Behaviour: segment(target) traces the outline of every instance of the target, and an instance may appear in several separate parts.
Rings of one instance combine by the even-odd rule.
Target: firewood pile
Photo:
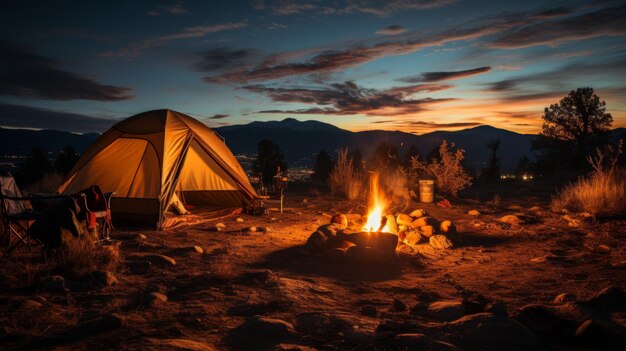
[[[440,250],[453,248],[452,236],[456,233],[456,228],[450,220],[441,221],[428,215],[425,210],[417,209],[409,214],[401,213],[395,215],[389,214],[382,217],[380,228],[376,231],[369,232],[362,229],[367,218],[358,214],[339,214],[332,217],[330,223],[319,226],[309,237],[305,246],[309,252],[318,253],[335,258],[341,258],[346,257],[360,259],[385,260],[393,260],[399,251],[406,254],[416,254],[422,251],[425,246]]]

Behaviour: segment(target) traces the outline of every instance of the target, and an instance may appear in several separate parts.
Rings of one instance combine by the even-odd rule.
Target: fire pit
[[[421,251],[426,245],[430,249],[446,249],[452,247],[452,241],[447,237],[455,232],[455,228],[451,221],[439,221],[429,216],[425,210],[419,209],[408,214],[400,213],[396,215],[390,214],[385,214],[386,201],[379,187],[379,174],[371,171],[369,189],[368,212],[365,216],[350,214],[340,214],[333,216],[329,224],[322,225],[309,237],[306,246],[312,252],[327,252],[334,257],[345,257],[370,259],[377,261],[393,261],[399,251],[410,254],[415,254]]]

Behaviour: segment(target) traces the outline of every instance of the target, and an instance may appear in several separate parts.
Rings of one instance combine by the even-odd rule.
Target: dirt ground
[[[269,216],[242,215],[168,231],[118,230],[113,236],[127,262],[114,272],[118,284],[95,284],[90,277],[79,280],[65,279],[63,288],[49,282],[54,279],[32,276],[41,262],[41,249],[23,250],[0,258],[0,349],[61,349],[84,350],[103,349],[206,350],[273,349],[282,350],[431,349],[435,350],[624,349],[626,318],[623,290],[626,286],[626,220],[583,220],[573,228],[561,213],[551,213],[545,198],[510,189],[519,196],[496,198],[490,195],[454,201],[451,209],[416,203],[395,206],[394,210],[424,208],[433,218],[453,220],[458,229],[452,250],[423,249],[417,254],[400,254],[395,262],[352,260],[323,253],[311,253],[302,248],[310,234],[337,213],[365,213],[364,204],[304,193],[287,195],[285,213],[271,212]],[[525,222],[515,226],[500,222],[499,217],[515,213]],[[161,254],[175,259],[174,263],[144,255]],[[210,231],[218,221],[226,226],[221,232]],[[251,226],[269,228],[268,232],[246,230]],[[479,210],[481,216],[469,216],[468,210]],[[593,327],[579,328],[588,319]]]

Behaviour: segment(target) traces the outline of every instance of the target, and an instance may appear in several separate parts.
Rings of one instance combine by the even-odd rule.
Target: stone
[[[222,229],[222,230],[226,228],[226,225],[224,223],[218,222],[220,223],[216,223],[215,226],[216,227]]]
[[[401,213],[397,215],[396,220],[397,225],[405,225],[410,226],[413,221],[413,220],[410,216]]]
[[[163,304],[167,302],[168,301],[168,297],[166,295],[159,292],[151,292],[148,296],[148,300],[151,305],[154,306]]]
[[[257,231],[262,232],[266,232],[264,233],[270,232],[271,232],[271,231],[270,227],[264,226],[259,226],[261,227],[257,227]]]
[[[173,338],[162,339],[156,338],[143,338],[142,341],[141,349],[151,351],[163,350],[168,351],[215,351],[215,348],[205,343],[197,341],[187,339]]]
[[[408,215],[416,219],[422,217],[427,216],[427,214],[425,210],[421,209],[417,209],[413,211]]]
[[[439,320],[448,322],[456,320],[462,317],[466,314],[465,311],[465,306],[461,300],[445,300],[431,303],[428,308],[427,314],[432,317]]]
[[[212,232],[218,232],[222,231],[224,227],[220,227],[216,225],[212,225],[207,227],[206,230]]]
[[[392,308],[391,306],[391,311],[397,312],[401,312],[406,311],[408,306],[405,303],[398,299],[393,299]]]
[[[543,209],[539,206],[535,206],[537,205],[530,207],[529,210],[535,212],[540,211]]]
[[[348,220],[346,216],[342,214],[337,214],[332,217],[330,221],[331,224],[338,224],[344,227],[347,227],[348,225]]]
[[[443,235],[434,235],[430,237],[429,242],[432,247],[436,249],[448,249],[453,247],[453,242],[445,236]]]
[[[500,222],[505,223],[516,226],[518,226],[522,224],[522,219],[515,215],[505,215],[499,219]]]
[[[454,224],[449,220],[445,220],[440,223],[439,228],[442,233],[454,233],[456,232],[456,228]]]
[[[408,245],[414,245],[418,244],[421,240],[422,237],[419,231],[415,230],[412,230],[405,232],[405,234],[403,242],[407,244]]]
[[[624,312],[626,311],[626,290],[616,286],[611,286],[602,290],[588,300],[581,302],[583,304],[593,308],[603,313]]]
[[[376,306],[367,304],[362,306],[361,307],[361,313],[366,316],[372,317],[376,317],[378,313]]]
[[[228,340],[233,344],[237,346],[253,346],[258,349],[260,345],[271,344],[278,344],[291,338],[294,334],[294,328],[292,324],[282,320],[258,316],[254,316],[229,332]]]
[[[466,214],[473,216],[479,216],[482,214],[477,210],[471,210]]]
[[[42,303],[31,299],[26,299],[21,302],[18,307],[22,310],[33,310],[41,308],[43,306]]]
[[[577,328],[575,334],[576,338],[586,341],[590,343],[597,342],[601,340],[606,339],[607,333],[603,327],[599,323],[592,320],[586,320]]]
[[[320,337],[332,337],[342,332],[350,330],[357,322],[356,318],[350,319],[340,315],[334,315],[324,312],[305,312],[297,315],[296,320],[296,329],[301,332],[310,335],[314,335]]]
[[[191,251],[201,254],[205,253],[204,252],[203,248],[199,246],[198,246],[195,245],[191,247]]]
[[[438,228],[438,224],[437,222],[434,218],[430,217],[421,217],[411,222],[411,227],[415,228],[419,228],[430,225],[433,226],[437,226]]]
[[[495,303],[488,303],[485,307],[483,312],[487,312],[502,316],[508,316],[509,314],[506,308],[503,303],[497,302],[493,302]]]
[[[435,234],[435,230],[433,226],[429,225],[421,227],[420,226],[420,231],[424,237],[428,237],[429,238]]]
[[[241,222],[239,223],[244,222],[244,219],[240,217],[238,217],[234,220],[237,222]]]
[[[558,295],[557,295],[553,301],[554,304],[564,304],[564,303],[576,301],[576,296],[572,294],[566,293],[562,293]]]
[[[118,284],[119,282],[117,279],[111,272],[107,271],[103,271],[97,270],[99,271],[95,271],[90,274],[91,278],[101,285],[107,287],[113,286]]]
[[[46,285],[46,290],[50,292],[61,293],[68,293],[69,289],[66,286],[65,278],[59,275],[53,275],[47,280]]]
[[[562,219],[568,222],[568,226],[573,227],[580,227],[581,223],[581,221],[568,215],[564,215],[563,214]]]
[[[542,350],[540,342],[535,334],[522,324],[508,317],[496,315],[489,313],[480,313],[466,316],[451,322],[445,323],[442,328],[450,334],[452,338],[462,342],[463,346],[463,350],[471,351],[486,350],[498,350],[519,351]]]
[[[143,253],[136,253],[126,256],[132,260],[140,260],[147,261],[151,262],[154,266],[165,268],[172,267],[176,265],[176,261],[171,257],[159,254]]]
[[[243,230],[250,233],[257,232],[257,227],[255,226],[251,226],[246,228]]]
[[[573,330],[574,326],[568,321],[561,317],[553,307],[536,304],[532,304],[521,307],[514,315],[515,319],[538,335],[558,339],[558,338],[567,339]]]
[[[399,230],[398,228],[398,224],[396,222],[395,216],[388,214],[386,217],[387,221],[386,222],[386,227],[388,228],[389,232],[394,234],[398,234]]]
[[[306,244],[305,245],[308,249],[314,251],[318,251],[323,249],[326,248],[328,239],[321,231],[316,231],[311,234],[307,240]]]
[[[338,231],[345,228],[345,227],[339,224],[327,224],[325,225],[319,226],[317,230],[322,233],[329,239],[336,237]]]

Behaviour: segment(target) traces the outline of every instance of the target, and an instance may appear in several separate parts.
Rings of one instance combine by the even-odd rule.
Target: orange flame
[[[385,206],[384,196],[380,190],[379,185],[379,176],[378,172],[370,172],[369,196],[368,209],[367,221],[363,228],[363,231],[370,232],[374,232],[378,231],[387,232],[389,231],[387,225],[386,225],[381,229],[382,220],[384,215],[383,213]]]

